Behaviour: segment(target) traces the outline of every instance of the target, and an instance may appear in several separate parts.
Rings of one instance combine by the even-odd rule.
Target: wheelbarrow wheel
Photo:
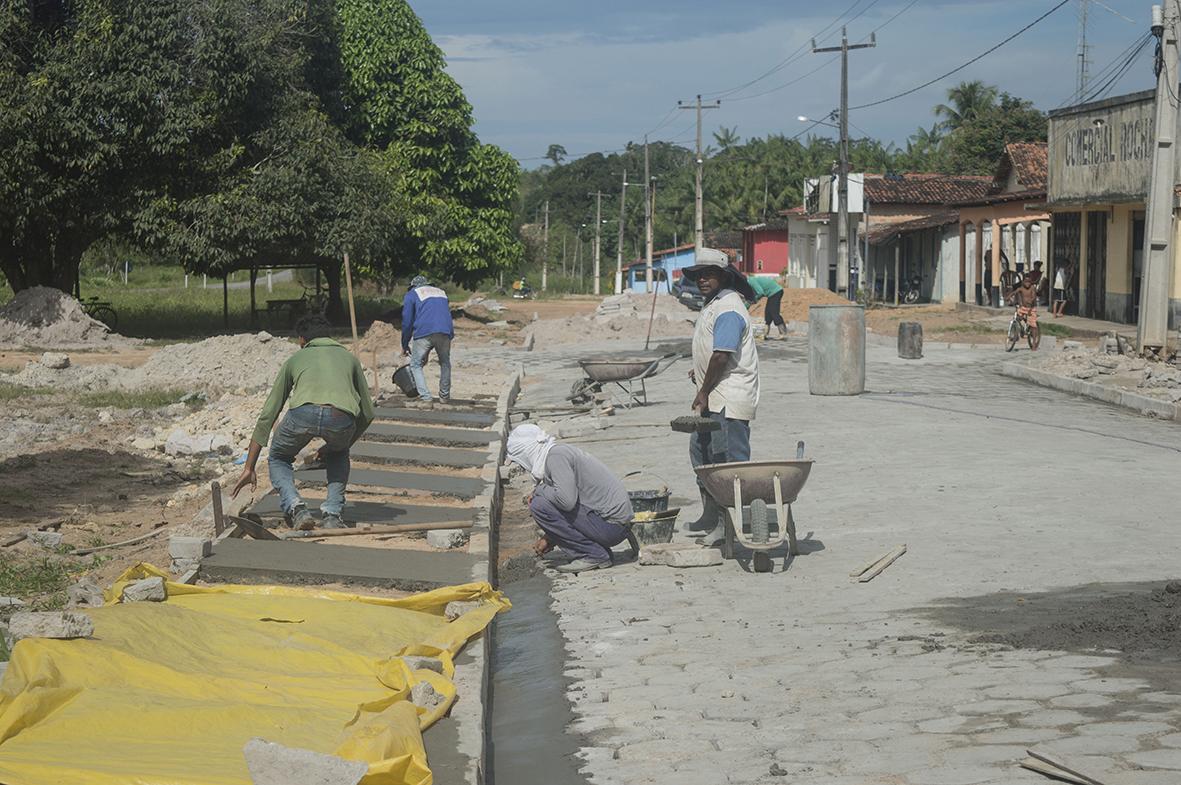
[[[574,403],[585,403],[591,401],[596,390],[596,383],[589,379],[580,379],[573,383],[570,393],[569,399]]]
[[[751,519],[751,540],[757,544],[767,543],[769,539],[769,526],[767,505],[763,499],[755,499],[750,503]],[[766,551],[756,550],[753,554],[753,567],[755,572],[770,572],[772,568],[770,555]]]

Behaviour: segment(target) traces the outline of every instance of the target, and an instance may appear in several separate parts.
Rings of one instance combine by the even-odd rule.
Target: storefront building
[[[1061,267],[1068,271],[1068,313],[1122,323],[1135,323],[1139,316],[1140,282],[1142,271],[1146,196],[1149,190],[1154,141],[1154,113],[1155,91],[1149,90],[1049,112],[1049,125],[1047,210],[1052,214],[1052,255],[1050,277]],[[1169,327],[1176,328],[1181,310],[1181,270],[1174,260],[1171,273]],[[1171,251],[1175,260],[1181,235],[1175,220]]]

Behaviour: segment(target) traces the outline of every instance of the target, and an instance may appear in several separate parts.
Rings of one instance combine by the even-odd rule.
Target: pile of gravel
[[[117,348],[134,345],[138,342],[110,332],[106,325],[88,316],[79,301],[60,290],[48,287],[34,287],[22,291],[0,309],[0,346],[8,348],[30,347],[60,349]]]
[[[199,342],[170,345],[159,350],[140,367],[127,371],[118,381],[118,386],[127,389],[158,388],[176,388],[188,390],[213,390],[254,391],[270,387],[283,363],[299,348],[288,340],[276,338],[264,331],[254,334],[217,336]]]

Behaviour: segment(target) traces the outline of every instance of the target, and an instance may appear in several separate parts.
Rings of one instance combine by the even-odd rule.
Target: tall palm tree
[[[998,95],[998,87],[984,84],[979,79],[961,83],[949,89],[947,93],[949,104],[939,104],[934,109],[935,116],[943,118],[943,127],[951,131],[975,119],[988,110],[995,106]]]
[[[740,138],[737,133],[737,127],[729,128],[723,126],[712,135],[723,153],[736,146],[740,143]]]

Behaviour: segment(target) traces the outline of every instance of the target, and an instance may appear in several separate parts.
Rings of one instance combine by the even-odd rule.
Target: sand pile
[[[48,287],[34,287],[20,292],[8,303],[0,309],[0,347],[31,347],[60,349],[105,347],[114,348],[133,345],[137,342],[109,331],[106,325],[90,317],[77,300],[62,291]]]
[[[158,351],[140,367],[126,371],[119,381],[119,386],[127,389],[150,388],[164,388],[254,391],[270,387],[283,363],[299,348],[287,340],[275,338],[265,331],[254,334],[217,336],[199,342],[167,346]]]
[[[360,339],[358,345],[363,361],[374,351],[383,352],[392,349],[400,352],[401,346],[401,331],[393,325],[383,321],[378,320],[373,323]]]
[[[796,321],[807,322],[809,318],[809,310],[810,305],[850,304],[849,300],[841,295],[826,289],[812,288],[803,289],[785,289],[781,306],[781,315],[785,321]],[[758,301],[750,310],[751,318],[761,322],[766,302],[765,298]]]
[[[526,335],[533,334],[536,348],[581,342],[607,340],[643,340],[647,334],[653,300],[651,295],[624,294],[604,299],[593,315],[536,321],[523,330]],[[692,334],[696,313],[686,308],[669,295],[657,295],[655,316],[652,324],[651,335],[659,338],[688,336]]]

